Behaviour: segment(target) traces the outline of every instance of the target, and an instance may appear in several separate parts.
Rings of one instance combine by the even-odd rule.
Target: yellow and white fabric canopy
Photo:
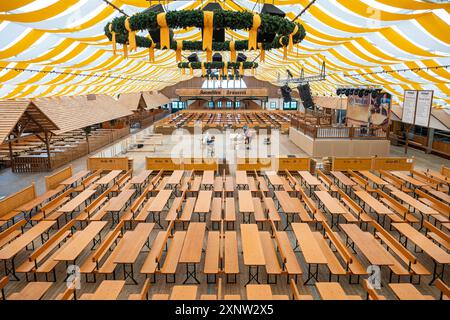
[[[430,89],[435,91],[435,107],[448,109],[450,102],[450,70],[446,68],[434,68],[450,65],[450,5],[449,1],[394,0],[318,0],[301,16],[300,21],[305,27],[308,36],[284,60],[282,49],[265,53],[265,61],[258,67],[256,78],[276,83],[278,76],[284,77],[287,68],[297,77],[304,68],[305,76],[317,74],[324,59],[327,64],[327,81],[310,83],[314,94],[332,94],[338,86],[380,86],[393,95],[394,101],[401,102],[404,89]],[[113,56],[111,44],[103,32],[105,24],[116,16],[122,16],[120,12],[102,0],[9,0],[0,2],[0,99],[6,99],[98,93],[111,94],[162,89],[177,82],[189,79],[191,75],[181,75],[175,60],[175,51],[157,50],[154,64],[148,61],[148,49],[140,48],[126,59],[121,55]],[[149,4],[162,3],[168,11],[186,9],[200,9],[210,1],[179,1],[109,0],[113,5],[130,15],[148,8]],[[292,19],[309,4],[311,0],[265,0],[281,9]],[[244,10],[260,12],[264,1],[247,0],[218,0],[224,10]],[[201,40],[201,31],[193,28],[185,30],[175,30],[175,39],[180,40]],[[226,30],[227,39],[247,39],[249,32]],[[259,62],[258,51],[244,53]],[[198,77],[202,71],[196,70],[194,75]],[[200,58],[205,61],[205,55],[201,52]]]

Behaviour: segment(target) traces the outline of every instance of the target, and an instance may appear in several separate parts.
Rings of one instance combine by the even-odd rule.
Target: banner
[[[403,92],[405,93],[404,94],[403,111],[402,120],[403,123],[412,124],[414,124],[415,116],[415,112],[417,99],[417,95],[418,91],[414,90],[407,90]]]
[[[415,124],[421,126],[428,127],[429,125],[430,118],[433,98],[433,91],[431,90],[421,90],[423,91],[418,91],[417,99],[417,103],[415,117]]]
[[[380,93],[375,98],[370,94],[361,96],[356,94],[349,96],[348,99],[347,114],[346,114],[348,126],[387,126],[390,118],[391,104],[391,96],[387,93]]]

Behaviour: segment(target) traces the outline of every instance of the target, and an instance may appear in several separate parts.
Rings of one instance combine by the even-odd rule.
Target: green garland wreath
[[[201,69],[201,62],[181,62],[179,63],[178,64],[178,68],[182,69],[184,68]],[[224,68],[225,64],[224,62],[204,62],[204,65],[205,69],[220,69]],[[258,63],[254,62],[243,62],[243,69],[251,69],[256,68],[258,67]],[[237,62],[228,62],[227,65],[227,69],[239,69],[241,63]]]
[[[261,20],[261,24],[258,30],[263,33],[276,35],[272,42],[263,42],[261,47],[265,50],[277,49],[288,45],[289,39],[289,35],[293,32],[296,25],[298,26],[298,31],[293,37],[293,44],[301,42],[304,38],[306,34],[304,27],[300,24],[281,17],[267,14],[260,14]],[[248,30],[252,28],[253,20],[253,12],[239,12],[222,10],[214,11],[214,29]],[[169,11],[166,15],[167,26],[172,29],[181,29],[192,27],[203,28],[203,10],[182,10],[180,11]],[[157,12],[144,12],[133,15],[129,19],[130,27],[132,31],[152,30],[158,29],[157,18]],[[105,26],[104,30],[106,35],[111,42],[112,34],[109,29],[110,24],[114,33],[116,33],[116,42],[122,44],[126,44],[128,40],[128,32],[125,28],[124,24],[127,17],[124,16],[115,18]],[[183,41],[183,50],[194,51],[202,51],[202,41]],[[213,42],[212,46],[214,51],[230,51],[230,41],[223,42]],[[149,48],[152,44],[152,40],[142,36],[136,36],[136,44],[138,47]],[[237,40],[235,43],[235,51],[243,51],[248,49],[248,40]],[[170,49],[177,50],[177,45],[176,41],[171,41]],[[156,49],[160,49],[160,43],[156,43]]]

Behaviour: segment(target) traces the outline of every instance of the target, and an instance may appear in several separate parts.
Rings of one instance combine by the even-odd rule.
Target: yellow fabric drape
[[[261,18],[259,14],[254,14],[253,17],[253,23],[252,27],[249,31],[248,48],[248,50],[252,50],[257,49],[257,31],[261,24]]]
[[[293,49],[293,36],[298,33],[299,29],[297,25],[295,25],[295,27],[292,33],[289,34],[289,41],[288,45],[289,51],[292,51]]]
[[[181,40],[177,40],[176,58],[177,63],[178,62],[181,62],[182,58],[183,41]]]
[[[230,60],[233,62],[237,61],[236,60],[236,54],[235,45],[235,41],[230,41],[230,46],[229,44],[230,52]]]
[[[128,31],[128,40],[130,48],[129,47],[130,52],[137,49],[136,44],[136,32],[131,30],[129,19],[130,18],[126,18],[124,25],[126,30]]]
[[[287,47],[283,45],[282,39],[284,38],[282,37],[280,37],[279,42],[279,44],[283,46],[283,59],[286,60],[287,58]]]
[[[212,62],[212,50],[207,50],[206,52],[207,58],[207,62]]]
[[[149,48],[149,62],[155,63],[155,53],[154,48],[156,47],[156,43],[155,43],[150,35],[147,36],[147,37],[151,42],[152,43]]]
[[[128,49],[127,44],[124,44],[123,46],[124,58],[127,59],[128,57]]]
[[[181,70],[182,75],[185,75],[185,70],[183,67]]]
[[[204,62],[201,62],[201,66],[202,74],[203,78],[206,74],[206,70],[205,67]]]
[[[160,48],[163,49],[165,48],[170,49],[170,31],[167,24],[166,17],[166,13],[159,13],[157,16],[157,23],[160,28]]]
[[[112,40],[113,50],[113,55],[116,55],[117,48],[116,39],[116,34],[112,29],[112,24],[109,25],[109,30],[112,35],[112,39],[111,42]]]
[[[193,70],[192,65],[193,64],[189,63],[190,75],[193,76]]]
[[[228,62],[224,62],[224,66],[222,70],[222,75],[224,75],[224,76],[228,74]]]
[[[265,60],[265,50],[263,48],[262,43],[258,43],[258,47],[260,51],[260,62],[264,62]]]
[[[239,72],[240,76],[243,76],[244,74],[243,62],[240,62],[239,67]]]
[[[211,11],[204,11],[203,14],[203,50],[212,50],[213,31],[213,27],[214,13]]]

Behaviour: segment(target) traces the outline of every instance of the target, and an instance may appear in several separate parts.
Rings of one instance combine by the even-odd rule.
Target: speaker
[[[144,10],[143,13],[147,13],[152,12],[161,13],[165,12],[164,8],[161,4],[157,4],[152,6],[151,7]],[[159,43],[160,41],[160,29],[158,28],[154,28],[156,29],[149,29],[148,31],[150,35],[154,42]],[[173,31],[171,28],[170,30],[170,39],[172,42],[174,35]]]
[[[145,146],[142,144],[137,144],[137,148],[142,148]]]
[[[220,53],[215,53],[212,57],[212,61],[215,62],[221,62],[223,61],[222,56]]]
[[[277,7],[275,5],[266,3],[262,6],[261,14],[273,15],[271,16],[285,17],[285,13]],[[276,35],[275,33],[262,33],[260,30],[257,35],[257,42],[272,42],[274,39]]]
[[[198,53],[192,53],[192,54],[187,57],[189,58],[187,58],[189,62],[200,62],[199,58],[197,54]]]
[[[302,84],[297,87],[297,90],[298,88],[300,98],[304,107],[305,108],[309,109],[313,109],[315,105],[314,104],[311,94],[309,83],[305,83],[307,84]]]
[[[225,29],[221,28],[218,28],[213,30],[213,42],[224,42],[225,40]],[[204,6],[203,11],[219,11],[223,10],[220,4],[219,3],[211,2]],[[203,34],[203,28],[202,30],[202,36]]]
[[[288,102],[292,101],[292,99],[291,95],[292,89],[287,85],[285,85],[281,87],[281,93],[283,97],[284,102]]]

